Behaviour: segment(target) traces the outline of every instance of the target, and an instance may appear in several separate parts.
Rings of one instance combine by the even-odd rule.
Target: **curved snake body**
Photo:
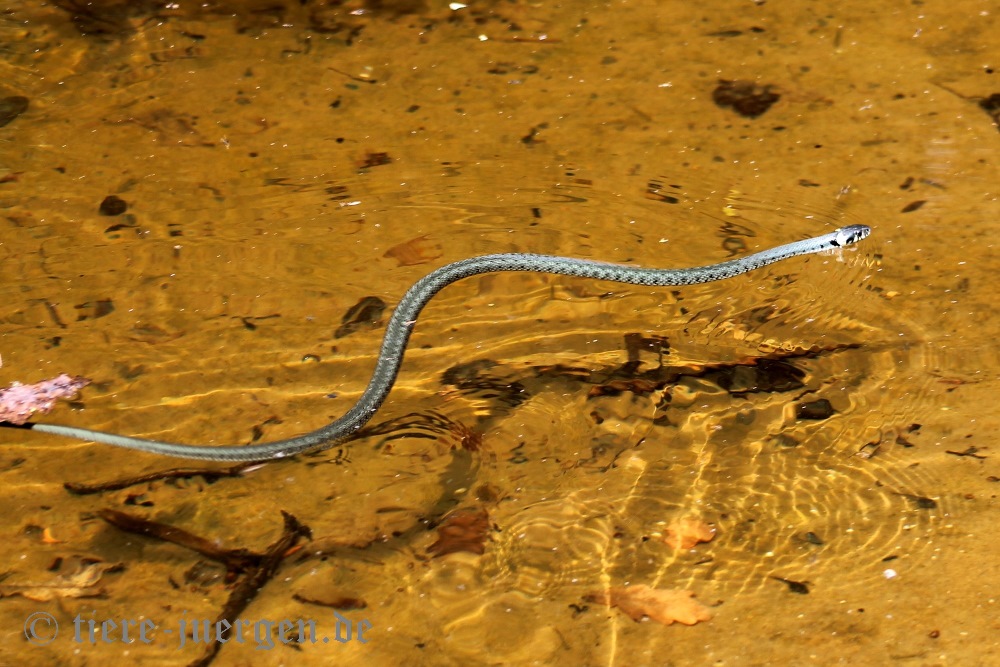
[[[838,248],[856,243],[870,235],[870,227],[862,225],[851,225],[821,236],[791,243],[714,265],[682,269],[651,269],[563,257],[532,254],[495,254],[469,258],[443,266],[419,280],[405,293],[390,318],[371,380],[356,404],[341,417],[314,431],[288,439],[255,445],[199,446],[151,440],[57,424],[29,423],[25,427],[41,432],[180,458],[234,462],[258,461],[286,457],[311,450],[327,449],[349,438],[370,420],[382,404],[394,383],[413,327],[421,311],[431,298],[447,285],[473,275],[497,272],[538,272],[648,286],[675,286],[712,282],[736,276],[791,257]]]

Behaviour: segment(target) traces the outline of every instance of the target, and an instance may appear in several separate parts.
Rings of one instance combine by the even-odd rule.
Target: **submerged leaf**
[[[45,602],[60,598],[76,598],[99,597],[104,595],[103,588],[96,586],[106,572],[115,572],[124,568],[121,564],[111,564],[88,558],[81,558],[76,572],[68,575],[61,575],[48,584],[0,585],[0,597],[18,595],[37,602]]]
[[[606,591],[587,595],[585,599],[592,602],[601,603],[616,607],[635,621],[647,617],[666,626],[676,621],[686,625],[693,625],[697,623],[710,620],[712,616],[708,608],[694,599],[694,593],[690,591],[665,589],[656,589],[640,584],[626,587],[613,587]]]
[[[459,510],[447,515],[437,529],[439,538],[429,547],[428,551],[438,557],[451,553],[463,551],[479,555],[484,553],[487,534],[489,530],[489,519],[486,510]]]
[[[683,517],[673,521],[667,528],[664,540],[668,545],[676,549],[689,549],[700,543],[711,541],[715,537],[716,530],[714,526],[694,517]]]
[[[429,240],[429,236],[423,235],[392,247],[384,253],[384,257],[389,257],[395,259],[399,266],[409,266],[423,264],[442,256],[441,245]]]

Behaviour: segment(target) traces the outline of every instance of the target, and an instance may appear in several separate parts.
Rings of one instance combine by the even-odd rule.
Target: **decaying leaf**
[[[440,245],[429,240],[428,236],[424,235],[394,246],[385,252],[383,256],[395,259],[399,266],[419,265],[438,258],[442,253]]]
[[[90,379],[62,374],[54,378],[27,385],[15,381],[8,388],[0,389],[0,421],[16,424],[22,424],[29,420],[34,413],[46,413],[52,409],[57,399],[71,398],[83,387],[90,383]]]
[[[613,587],[606,591],[590,594],[584,597],[588,601],[616,607],[635,621],[646,617],[665,625],[669,625],[675,621],[687,625],[710,620],[712,616],[709,609],[694,599],[694,593],[690,591],[665,589],[656,589],[640,584],[626,587]]]
[[[665,543],[676,549],[689,549],[700,543],[711,541],[715,536],[716,528],[700,519],[692,517],[681,517],[671,522],[666,529],[666,534],[663,539]]]
[[[114,572],[123,569],[123,564],[111,564],[90,558],[80,558],[77,569],[72,573],[60,575],[50,582],[43,584],[8,584],[0,585],[0,598],[18,595],[34,601],[44,602],[59,598],[76,598],[99,597],[104,595],[104,589],[96,586],[106,572]]]
[[[464,551],[479,555],[484,554],[486,537],[489,530],[489,520],[488,513],[484,510],[474,510],[466,509],[453,512],[446,516],[438,527],[438,539],[429,547],[428,551],[437,557],[452,553]]]

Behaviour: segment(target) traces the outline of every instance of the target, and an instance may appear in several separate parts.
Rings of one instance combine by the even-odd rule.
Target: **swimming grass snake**
[[[473,275],[497,272],[539,272],[647,286],[676,286],[712,282],[736,276],[791,257],[844,247],[859,242],[870,234],[870,227],[862,225],[850,225],[824,235],[779,246],[743,257],[708,266],[682,269],[652,269],[555,256],[516,253],[487,255],[460,260],[437,269],[419,280],[404,294],[389,320],[371,380],[356,404],[341,417],[314,431],[284,440],[252,445],[198,446],[151,440],[62,425],[30,422],[20,427],[36,431],[152,453],[190,459],[241,462],[261,461],[286,457],[312,450],[326,449],[349,438],[370,420],[382,404],[394,384],[411,332],[420,312],[432,297],[449,284]]]

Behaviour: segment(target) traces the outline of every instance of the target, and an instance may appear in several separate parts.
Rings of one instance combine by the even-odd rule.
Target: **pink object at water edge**
[[[35,414],[49,412],[54,406],[56,400],[72,398],[83,387],[89,384],[92,380],[79,376],[71,376],[67,374],[62,374],[57,377],[32,384],[23,384],[15,381],[8,388],[0,389],[0,421],[16,424],[23,424]]]

